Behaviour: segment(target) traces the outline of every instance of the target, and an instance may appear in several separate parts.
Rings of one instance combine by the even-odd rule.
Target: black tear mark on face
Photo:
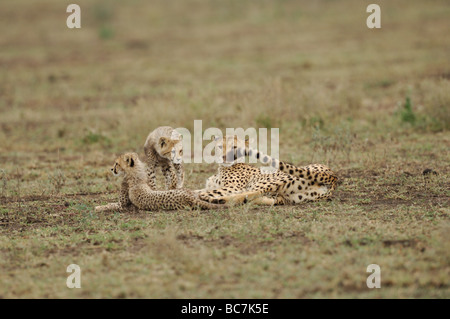
[[[163,137],[161,137],[159,143],[160,141],[160,146],[161,148],[165,146],[164,145],[166,144],[166,139]]]
[[[224,160],[225,163],[230,163],[236,160],[237,158],[235,153],[233,152],[235,151],[230,151],[226,153]]]
[[[237,150],[237,157],[240,158],[244,156],[244,151],[240,148],[238,149]]]
[[[129,165],[130,167],[134,167],[134,160],[135,159],[131,158],[129,160]]]

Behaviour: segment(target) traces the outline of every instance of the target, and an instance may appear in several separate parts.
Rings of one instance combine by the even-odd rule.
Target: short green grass
[[[267,1],[233,0],[226,1],[186,0],[170,5],[165,1],[77,1],[82,9],[82,29],[66,29],[66,4],[48,0],[35,4],[21,0],[0,2],[0,220],[0,298],[132,298],[450,298],[449,146],[450,82],[448,22],[450,7],[446,1],[378,1],[382,9],[382,29],[370,30],[365,26],[367,1]],[[117,200],[119,182],[108,171],[116,155],[128,151],[141,152],[147,134],[159,125],[192,128],[195,119],[203,119],[203,127],[280,127],[280,158],[298,164],[321,163],[329,165],[341,179],[332,201],[281,207],[240,206],[220,211],[186,211],[95,214],[93,206]],[[203,188],[205,179],[216,171],[216,165],[186,165],[186,186],[193,189]],[[82,268],[82,289],[66,288],[67,266],[74,263]],[[381,268],[381,289],[367,289],[367,265],[378,264]],[[438,173],[423,175],[425,168]]]

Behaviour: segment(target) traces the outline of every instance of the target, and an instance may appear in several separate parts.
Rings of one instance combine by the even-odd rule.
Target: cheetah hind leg
[[[258,198],[256,198],[250,202],[253,204],[265,206],[273,206],[277,204],[277,199],[268,197],[266,196],[262,196]]]
[[[218,196],[214,198],[208,198],[208,202],[209,201],[213,203],[230,203],[235,205],[238,204],[244,204],[250,202],[259,198],[262,196],[261,192],[255,191],[248,191],[244,192],[241,192],[241,193]]]
[[[249,192],[252,194],[249,196],[247,196],[247,200],[252,204],[263,206],[275,206],[291,204],[291,201],[282,196],[278,195],[274,196],[275,197],[269,196],[262,196],[266,194],[264,193]]]
[[[310,185],[306,191],[303,187],[303,190],[297,190],[295,186],[285,192],[288,194],[285,199],[286,204],[292,204],[292,205],[306,202],[315,201],[331,198],[332,192],[331,187],[327,185],[320,185],[322,186],[314,185]]]
[[[223,197],[239,194],[243,192],[243,190],[232,186],[226,186],[228,187],[224,187],[212,190],[208,189],[195,190],[194,192],[197,193],[200,199],[205,201],[212,202],[216,199],[225,198]]]
[[[175,169],[175,168],[172,163],[170,163],[162,166],[162,171],[165,178],[165,186],[167,190],[176,189],[177,189],[178,182],[179,178]]]

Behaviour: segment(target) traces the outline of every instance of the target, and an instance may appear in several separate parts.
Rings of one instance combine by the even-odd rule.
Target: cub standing
[[[144,145],[144,150],[146,157],[146,162],[148,166],[148,184],[151,188],[156,190],[156,178],[155,174],[157,167],[160,167],[165,178],[165,183],[166,189],[175,189],[183,187],[184,179],[184,169],[182,161],[183,152],[182,143],[182,136],[174,129],[168,126],[163,126],[157,128],[149,134]]]

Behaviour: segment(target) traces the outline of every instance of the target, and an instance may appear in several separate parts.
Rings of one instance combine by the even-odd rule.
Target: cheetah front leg
[[[178,178],[174,167],[172,163],[162,164],[162,171],[165,178],[165,183],[166,189],[175,189],[177,188],[177,184]]]
[[[127,210],[135,208],[135,207],[132,203],[129,196],[129,185],[125,178],[121,184],[121,186],[119,198],[119,206],[121,210]]]
[[[182,163],[178,164],[173,163],[175,164],[173,164],[176,174],[177,178],[177,188],[183,188],[184,182],[184,168]]]
[[[152,190],[156,190],[157,189],[156,182],[156,165],[154,162],[150,162],[149,164],[148,162],[147,173],[147,183]]]

